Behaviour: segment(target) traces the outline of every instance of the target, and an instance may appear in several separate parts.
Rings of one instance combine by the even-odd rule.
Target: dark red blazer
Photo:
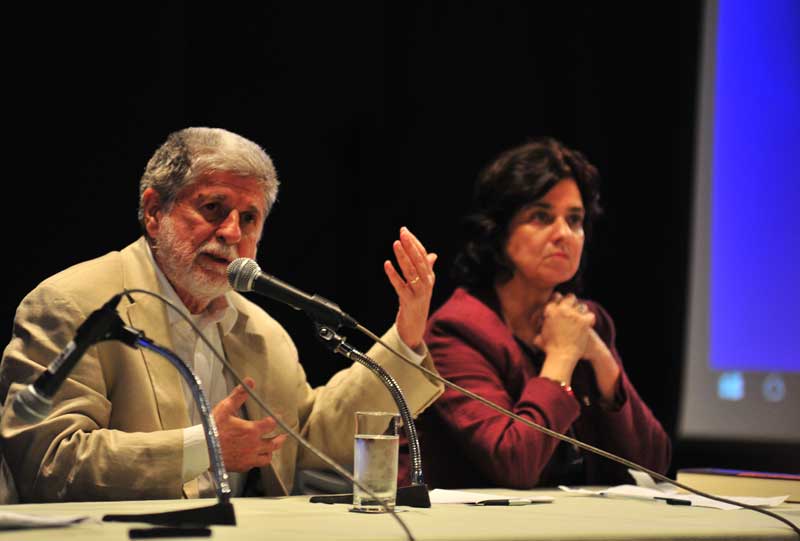
[[[455,383],[541,425],[561,433],[570,433],[579,439],[662,473],[667,470],[670,458],[670,442],[664,430],[634,389],[623,369],[617,387],[616,404],[611,407],[602,405],[592,369],[587,361],[579,361],[573,376],[574,399],[553,381],[537,376],[545,354],[540,350],[527,347],[515,338],[499,314],[499,305],[493,291],[480,296],[458,288],[450,298],[429,320],[425,340],[440,374]],[[497,486],[523,489],[561,484],[612,484],[630,482],[625,467],[585,451],[576,452],[571,446],[512,420],[447,387],[444,394],[417,419],[425,477],[429,487],[456,488]],[[596,317],[595,329],[622,367],[615,345],[615,329],[610,316],[596,303],[584,300]],[[399,479],[401,484],[408,484],[408,448],[402,446]]]

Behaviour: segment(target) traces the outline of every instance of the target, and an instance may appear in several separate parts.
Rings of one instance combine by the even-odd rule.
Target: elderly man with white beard
[[[12,337],[0,364],[0,399],[5,405],[2,421],[3,450],[22,502],[210,497],[214,490],[199,413],[174,367],[162,357],[109,340],[90,347],[56,395],[52,413],[38,424],[27,424],[16,418],[10,404],[14,394],[37,377],[75,335],[75,331],[91,312],[125,289],[143,289],[161,294],[187,313],[245,381],[285,421],[339,463],[353,463],[353,413],[357,410],[396,410],[390,394],[368,370],[357,364],[336,374],[327,385],[312,390],[287,332],[269,315],[229,287],[225,270],[238,257],[255,258],[267,214],[277,198],[278,180],[271,159],[257,144],[223,129],[189,128],[171,134],[149,161],[140,182],[139,219],[144,235],[126,248],[74,266],[48,278],[27,295],[17,310]],[[231,473],[232,494],[284,495],[291,492],[296,467],[322,467],[318,458],[276,430],[276,421],[264,415],[181,317],[152,296],[138,295],[122,301],[117,309],[125,324],[144,331],[150,339],[175,351],[199,376],[213,409],[225,465]],[[435,277],[432,266],[436,258],[404,227],[392,245],[399,270],[386,260],[384,270],[399,299],[398,317],[383,339],[429,368],[434,369],[422,339]],[[400,382],[414,415],[422,411],[440,395],[443,388],[377,345],[367,352]]]

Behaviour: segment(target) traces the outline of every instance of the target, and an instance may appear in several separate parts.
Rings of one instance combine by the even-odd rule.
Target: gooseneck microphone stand
[[[381,366],[366,355],[345,342],[345,338],[338,334],[329,326],[315,320],[314,325],[318,337],[325,346],[335,353],[340,354],[350,360],[360,363],[376,375],[390,392],[400,412],[409,446],[411,461],[411,486],[398,487],[396,499],[396,505],[430,508],[431,504],[427,487],[424,482],[419,442],[413,418],[401,389],[395,379]],[[343,495],[319,496],[312,497],[312,501],[330,503],[352,503],[352,493]]]
[[[228,475],[223,462],[216,424],[211,413],[211,408],[202,390],[200,380],[179,357],[169,350],[154,343],[142,335],[137,340],[137,344],[161,355],[173,364],[187,383],[200,412],[211,465],[211,472],[215,482],[217,499],[220,504],[228,504],[231,497],[231,491]],[[235,518],[233,522],[224,524],[235,524]]]
[[[60,378],[50,377],[47,381],[59,379],[47,387],[48,394],[55,393],[66,375],[71,370],[88,347],[104,341],[117,340],[135,349],[142,347],[155,352],[167,359],[178,371],[185,380],[200,411],[212,468],[211,472],[216,483],[217,504],[200,508],[149,514],[104,515],[103,521],[132,522],[141,522],[158,525],[175,527],[173,533],[181,527],[216,525],[235,525],[236,521],[233,507],[230,501],[231,491],[219,444],[217,429],[207,400],[201,389],[199,380],[179,357],[164,347],[157,345],[147,338],[142,331],[126,326],[114,309],[120,297],[118,294],[102,308],[94,312],[88,319],[108,318],[102,321],[102,325],[90,326],[98,332],[93,332],[82,341],[78,354],[70,357],[70,365],[65,367]],[[15,402],[15,408],[19,408],[24,418],[33,420],[44,418],[52,407],[52,402],[49,398],[31,402],[30,396],[37,397],[31,385],[23,396],[19,406]],[[31,404],[35,408],[29,412]]]
[[[178,371],[188,385],[201,416],[211,465],[211,473],[215,482],[217,501],[214,505],[191,509],[145,514],[110,514],[103,517],[103,521],[116,522],[141,522],[158,525],[177,527],[220,525],[237,525],[231,498],[231,492],[228,475],[223,462],[216,424],[211,414],[211,408],[201,388],[199,379],[177,355],[165,347],[156,344],[145,336],[143,332],[124,325],[121,319],[117,318],[117,322],[102,340],[116,339],[134,348],[142,347],[160,355],[169,361]]]

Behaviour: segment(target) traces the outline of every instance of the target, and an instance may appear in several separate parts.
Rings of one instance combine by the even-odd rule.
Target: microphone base
[[[226,525],[236,526],[236,520],[233,505],[229,502],[220,502],[211,506],[166,512],[145,514],[111,514],[103,516],[102,520],[109,522],[138,522],[162,526],[184,527],[191,526]]]
[[[408,486],[398,488],[397,501],[396,505],[402,505],[419,508],[430,508],[431,504],[428,487],[425,483],[421,484]]]
[[[404,506],[420,508],[431,508],[428,487],[424,484],[398,487],[396,501],[396,506]],[[309,501],[312,503],[319,503],[334,504],[339,503],[348,504],[352,504],[353,500],[353,493],[345,494],[317,495],[311,496]]]

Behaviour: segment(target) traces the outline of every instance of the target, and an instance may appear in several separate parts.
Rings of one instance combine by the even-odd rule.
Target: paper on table
[[[677,488],[673,485],[666,482],[656,483],[652,477],[647,473],[628,468],[628,473],[632,476],[635,481],[637,486],[647,488],[657,489],[667,493],[678,493]]]
[[[667,499],[672,499],[692,502],[691,505],[715,508],[724,510],[741,509],[741,507],[716,501],[716,500],[693,494],[680,494],[675,486],[669,483],[664,482],[656,484],[650,475],[646,473],[632,469],[628,469],[629,474],[632,476],[639,488],[650,488],[658,490],[667,495]],[[784,502],[789,496],[768,497],[766,498],[760,497],[745,497],[735,496],[733,497],[722,495],[720,496],[743,504],[755,506],[766,507],[777,506]]]
[[[529,500],[535,503],[547,503],[552,502],[555,498],[548,496],[534,496],[526,495],[524,498],[520,497],[511,497],[503,495],[439,489],[434,489],[430,491],[429,496],[432,504],[472,504],[483,501],[490,500]]]
[[[678,494],[674,491],[668,491],[631,485],[620,485],[603,490],[595,491],[584,489],[572,489],[562,485],[558,487],[567,492],[578,495],[587,495],[635,498],[651,500],[662,500],[671,499],[691,502],[693,506],[714,508],[724,510],[741,509],[741,507],[716,501],[702,496],[691,494]],[[771,507],[779,505],[787,499],[789,495],[776,497],[722,497],[744,504],[765,507]]]
[[[0,530],[29,528],[58,527],[70,525],[91,520],[89,516],[69,516],[47,517],[9,512],[0,512]]]

